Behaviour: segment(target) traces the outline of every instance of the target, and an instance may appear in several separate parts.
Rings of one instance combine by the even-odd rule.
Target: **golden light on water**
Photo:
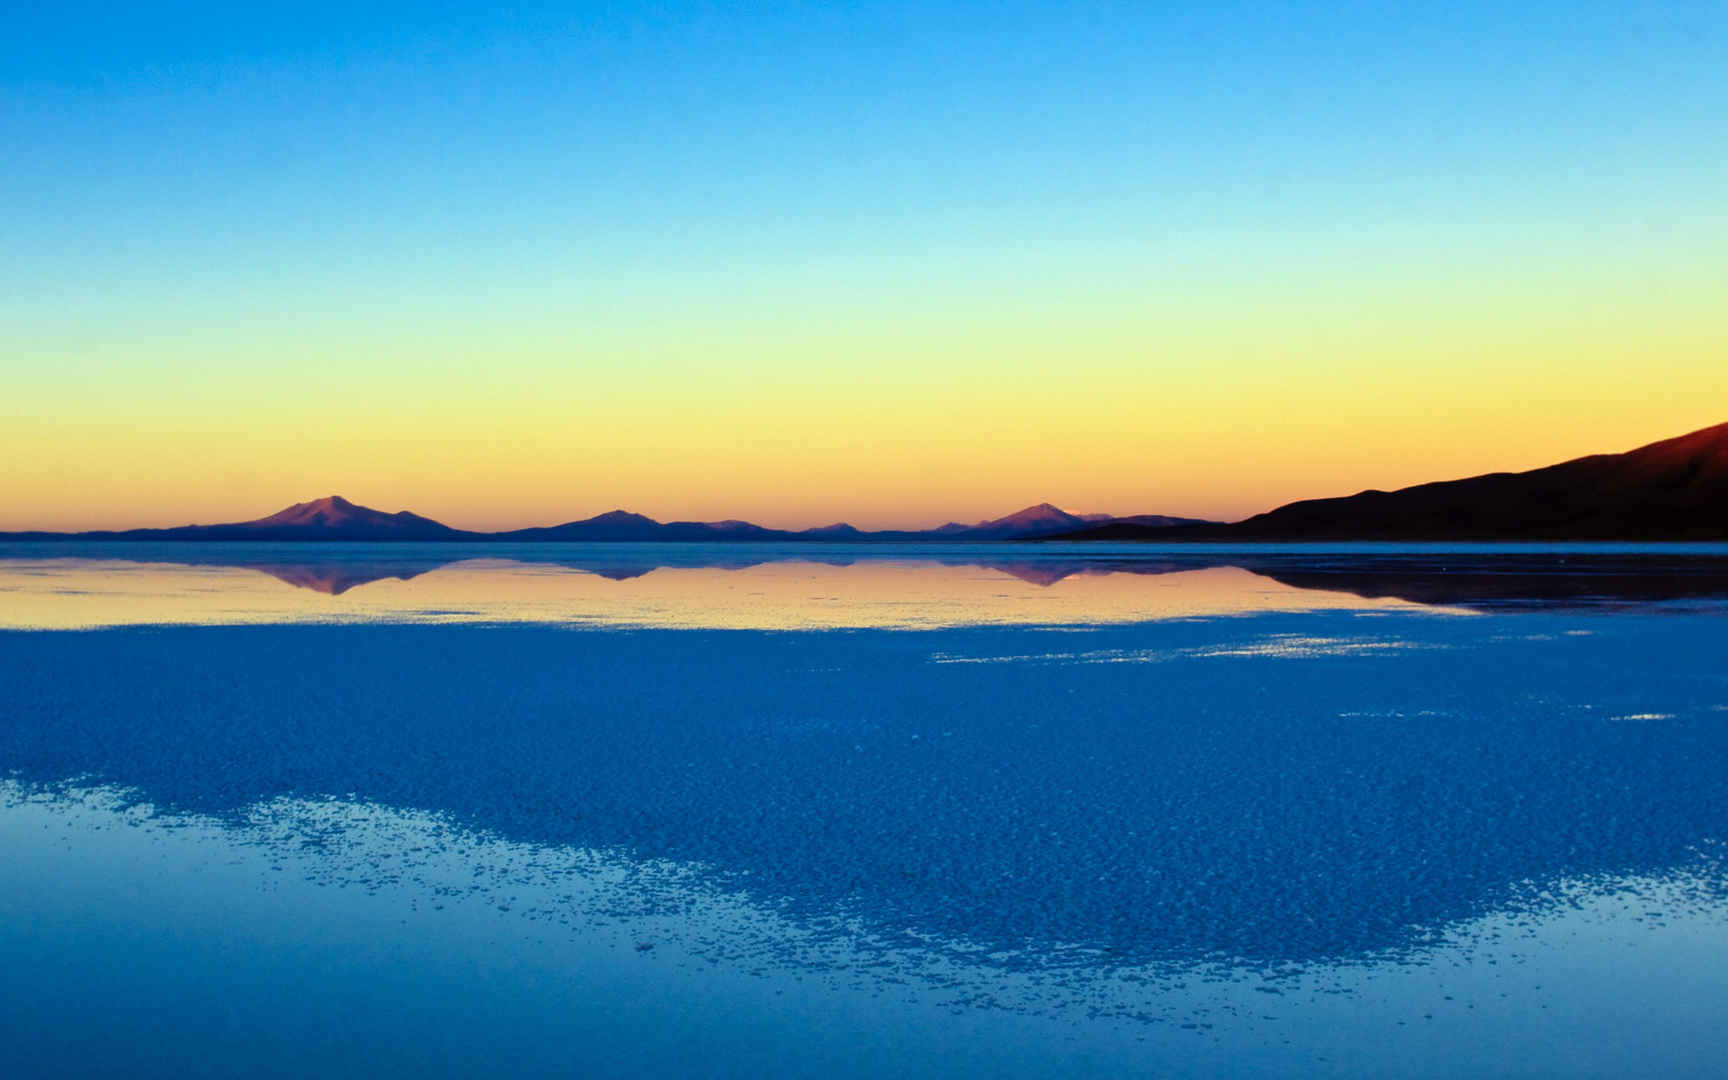
[[[969,625],[1099,624],[1279,611],[1419,609],[1423,606],[1393,598],[1366,599],[1341,591],[1295,588],[1234,565],[1140,572],[1039,560],[955,564],[931,559],[863,559],[843,566],[795,558],[733,568],[681,566],[585,569],[480,557],[428,568],[377,565],[368,581],[366,565],[265,563],[249,567],[148,563],[103,559],[0,559],[0,627],[62,629],[161,624],[231,624],[342,621],[556,623],[605,626],[752,629],[934,628]]]

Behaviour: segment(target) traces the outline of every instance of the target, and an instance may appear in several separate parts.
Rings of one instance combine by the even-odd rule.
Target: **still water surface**
[[[1728,1070],[1728,866],[1728,550],[1721,548],[1152,548],[547,545],[519,547],[43,546],[0,549],[0,1036],[25,1075],[682,1075],[1713,1076]]]

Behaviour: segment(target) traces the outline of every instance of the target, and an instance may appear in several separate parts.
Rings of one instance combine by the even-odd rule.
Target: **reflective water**
[[[1065,550],[999,545],[981,549],[552,548],[499,552],[126,549],[77,562],[62,549],[0,552],[0,609],[7,626],[101,629],[0,631],[0,1036],[26,1074],[728,1075],[1715,1076],[1728,1068],[1718,1017],[1728,1006],[1728,632],[1728,549]]]
[[[524,622],[761,629],[1119,623],[1161,618],[1317,610],[1630,606],[1685,601],[1709,607],[1728,603],[1728,545],[1406,546],[992,544],[977,545],[555,544],[60,544],[0,544],[0,626],[53,629],[140,624],[211,624],[319,621]]]

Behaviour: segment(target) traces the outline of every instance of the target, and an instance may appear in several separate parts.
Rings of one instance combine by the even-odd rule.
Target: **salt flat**
[[[1717,1075],[1728,1063],[1712,1017],[1728,1006],[1728,667],[1714,571],[1630,552],[1543,570],[1529,551],[1456,570],[1463,555],[1386,567],[1387,552],[1278,566],[1183,562],[1161,569],[1035,555],[994,566],[944,555],[673,567],[713,575],[680,611],[677,589],[567,565],[467,566],[460,586],[479,610],[461,617],[284,615],[228,621],[221,587],[206,593],[207,620],[113,616],[161,610],[117,585],[94,629],[0,630],[0,770],[6,775],[0,833],[13,872],[0,879],[0,1031],[28,1063],[172,1075],[330,1071],[361,1046],[389,1074],[471,1074],[484,1063],[618,1075],[912,1075],[951,1072],[955,1062],[998,1075],[1449,1075],[1523,1069],[1539,1075]],[[323,592],[329,574],[163,562],[180,591],[230,575],[316,604],[436,577],[434,567]],[[584,577],[560,597],[605,597],[631,618],[519,618],[522,574]],[[67,604],[85,604],[101,566],[39,557],[0,566],[33,581],[33,605],[83,573]],[[860,613],[814,626],[708,617],[713,611],[798,612],[798,589],[818,585]],[[957,597],[955,617],[921,623],[879,618],[899,588]],[[781,592],[728,607],[705,591],[752,578],[777,579]],[[1115,581],[1106,617],[1087,617],[1088,599]],[[113,1033],[150,1031],[157,1054]],[[1122,593],[1149,605],[1128,619]],[[261,1071],[250,1049],[277,1047]]]

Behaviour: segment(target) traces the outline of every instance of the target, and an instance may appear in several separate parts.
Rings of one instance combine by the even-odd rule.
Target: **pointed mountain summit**
[[[644,515],[620,509],[615,509],[586,520],[583,524],[614,526],[653,526],[658,524],[656,520]]]
[[[311,501],[295,504],[267,517],[251,521],[207,526],[192,526],[159,531],[171,538],[190,533],[190,538],[217,539],[361,540],[445,540],[471,535],[409,511],[390,513],[358,505],[336,494]]]
[[[909,531],[897,534],[909,539],[920,537],[953,540],[1025,539],[1083,528],[1089,523],[1087,518],[1066,512],[1048,502],[1033,505],[1003,517],[967,524],[952,521],[932,530]]]
[[[401,533],[453,533],[457,531],[428,518],[406,511],[389,513],[358,505],[337,494],[308,502],[296,504],[267,517],[230,527],[264,530],[283,529],[305,529],[360,533],[396,534]]]
[[[1040,539],[1087,529],[1110,523],[1131,522],[1137,527],[1162,529],[1167,527],[1211,524],[1200,519],[1150,515],[1122,518],[1100,513],[1076,514],[1046,502],[1033,505],[1003,517],[967,525],[952,522],[923,535],[927,537],[954,540],[995,540]]]
[[[635,541],[657,539],[664,528],[659,522],[646,516],[621,509],[616,509],[588,518],[547,527],[532,527],[494,534],[499,539],[522,541]]]
[[[589,518],[553,526],[528,528],[493,534],[491,538],[516,541],[657,542],[688,542],[789,539],[796,538],[798,534],[783,530],[770,529],[740,520],[705,522],[684,521],[660,522],[647,516],[619,509]]]
[[[66,533],[35,532],[0,534],[16,539],[129,541],[134,540],[161,541],[441,541],[485,538],[485,534],[462,531],[409,511],[390,513],[355,504],[340,496],[333,495],[303,503],[297,503],[264,518],[220,524]]]
[[[812,539],[843,540],[856,538],[866,535],[860,530],[846,522],[837,522],[829,525],[809,528],[800,531],[799,536]]]
[[[292,505],[274,514],[250,523],[263,526],[333,525],[345,523],[380,512],[361,507],[337,495],[333,495],[311,501]]]
[[[982,531],[1013,533],[1048,532],[1080,527],[1088,523],[1086,518],[1063,510],[1048,502],[1030,506],[1001,518],[981,522],[971,528],[975,531]]]

